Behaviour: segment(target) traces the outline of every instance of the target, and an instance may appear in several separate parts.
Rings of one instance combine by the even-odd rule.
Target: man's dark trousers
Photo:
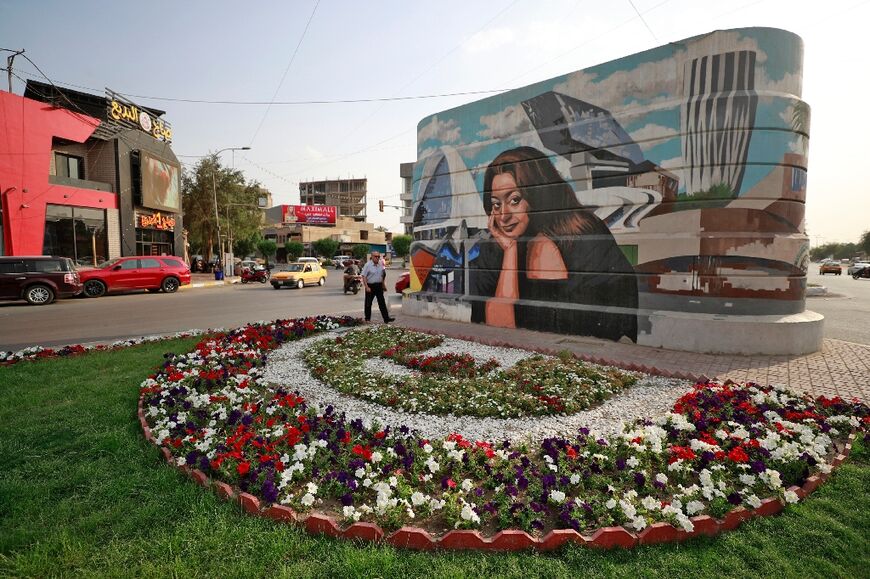
[[[379,308],[385,322],[389,320],[389,314],[384,296],[384,283],[368,283],[368,287],[372,290],[365,293],[365,298],[364,315],[366,321],[370,321],[371,317],[372,303],[376,296]]]

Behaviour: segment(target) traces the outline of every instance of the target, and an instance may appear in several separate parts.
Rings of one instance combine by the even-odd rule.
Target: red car
[[[181,257],[170,256],[133,256],[117,258],[103,263],[96,268],[84,268],[79,270],[79,275],[83,285],[83,295],[90,297],[100,297],[108,292],[141,289],[171,293],[177,291],[180,286],[189,284],[191,280],[190,269]]]
[[[410,272],[405,272],[401,274],[396,282],[395,287],[396,292],[401,294],[402,292],[410,286]]]

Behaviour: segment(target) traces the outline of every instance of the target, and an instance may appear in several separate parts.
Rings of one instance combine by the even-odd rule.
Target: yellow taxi
[[[301,263],[297,262],[288,265],[281,270],[271,276],[271,283],[274,289],[279,289],[283,287],[295,287],[301,289],[306,285],[318,285],[323,286],[329,273],[319,263],[313,262],[307,262]]]

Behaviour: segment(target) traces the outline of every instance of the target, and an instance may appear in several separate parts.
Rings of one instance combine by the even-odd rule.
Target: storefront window
[[[136,228],[137,248],[137,255],[174,255],[174,234],[170,231]]]
[[[108,258],[108,245],[105,210],[55,205],[47,205],[46,212],[43,253],[47,255],[57,255],[71,258],[79,265],[90,265],[99,264]]]

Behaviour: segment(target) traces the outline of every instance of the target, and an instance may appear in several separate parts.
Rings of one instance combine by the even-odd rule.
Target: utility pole
[[[8,88],[8,92],[12,93],[13,89],[12,82],[13,72],[13,63],[16,56],[25,52],[26,50],[22,49],[18,51],[7,57]]]

